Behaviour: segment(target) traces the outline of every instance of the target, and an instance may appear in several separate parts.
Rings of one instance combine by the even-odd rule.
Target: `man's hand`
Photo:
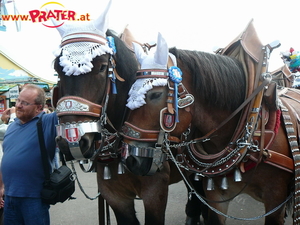
[[[11,114],[14,113],[15,113],[15,107],[11,107],[13,108],[7,108],[3,113],[1,117],[1,120],[6,124],[8,124],[10,117]]]

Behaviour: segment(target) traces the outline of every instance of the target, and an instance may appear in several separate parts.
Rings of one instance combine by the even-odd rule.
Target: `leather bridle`
[[[76,121],[69,123],[59,123],[57,126],[57,136],[59,136],[66,140],[69,146],[71,153],[74,159],[81,160],[87,159],[83,155],[80,148],[79,142],[82,136],[88,133],[101,133],[103,139],[105,135],[104,136],[102,132],[107,121],[106,111],[112,84],[117,79],[121,81],[125,81],[120,77],[119,77],[115,68],[115,62],[112,54],[108,53],[106,54],[110,54],[109,59],[109,67],[107,71],[106,91],[102,99],[101,104],[97,104],[90,101],[81,97],[75,96],[66,96],[59,99],[56,104],[56,110],[58,117],[64,116],[75,115],[81,115],[99,118],[95,121],[76,122]],[[85,38],[83,33],[78,33],[73,35],[73,38],[69,38],[62,40],[62,45],[69,44],[69,43],[87,41],[103,44],[105,39],[101,36],[95,35],[95,38]],[[92,157],[92,159],[97,155],[100,149],[96,149]],[[78,38],[82,36],[84,38]]]
[[[180,81],[178,94],[179,98],[178,101],[174,102],[174,83],[169,77],[168,70],[158,70],[153,69],[151,70],[142,70],[138,71],[136,79],[150,78],[157,79],[168,79],[168,84],[167,86],[168,90],[168,94],[167,103],[166,107],[161,110],[160,115],[160,130],[148,130],[142,129],[126,121],[122,128],[122,136],[124,137],[122,151],[122,156],[126,158],[130,155],[138,157],[152,157],[154,162],[152,166],[147,175],[152,175],[159,169],[161,169],[163,163],[166,159],[167,150],[165,150],[162,148],[164,141],[175,143],[179,143],[181,142],[180,138],[171,135],[176,126],[174,104],[181,104],[179,108],[185,108],[189,112],[189,107],[194,101],[194,97],[190,94],[188,92],[182,83]],[[127,143],[128,141],[149,142],[155,143],[155,147],[141,147],[132,145]],[[172,120],[171,124],[166,124],[164,120],[164,113],[170,118],[166,120]],[[188,121],[187,130],[190,125],[190,121]],[[165,140],[166,137],[169,140]]]

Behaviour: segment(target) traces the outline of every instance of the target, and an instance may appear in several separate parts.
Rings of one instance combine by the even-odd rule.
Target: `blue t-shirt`
[[[30,121],[24,124],[21,124],[18,118],[9,126],[5,134],[3,144],[3,156],[1,166],[2,177],[5,188],[5,195],[16,197],[25,197],[40,198],[40,193],[45,179],[40,149],[36,123],[44,111]],[[56,112],[48,114],[44,114],[42,118],[42,122],[46,148],[51,161],[54,157],[56,145],[55,141],[56,133],[56,126],[58,123]]]

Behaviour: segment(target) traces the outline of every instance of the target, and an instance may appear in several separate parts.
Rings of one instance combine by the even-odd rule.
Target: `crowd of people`
[[[4,208],[4,214],[3,218],[4,225],[18,224],[31,225],[49,225],[50,221],[49,210],[50,206],[42,202],[41,195],[40,195],[43,185],[45,179],[38,136],[36,123],[42,115],[43,130],[46,148],[49,159],[50,168],[52,169],[59,164],[57,157],[58,151],[55,140],[56,134],[56,126],[59,122],[55,111],[51,111],[45,104],[46,100],[44,89],[32,84],[27,84],[21,91],[16,101],[15,107],[12,107],[5,110],[1,117],[0,126],[0,140],[2,143],[1,155],[3,151],[0,170],[0,208]]]

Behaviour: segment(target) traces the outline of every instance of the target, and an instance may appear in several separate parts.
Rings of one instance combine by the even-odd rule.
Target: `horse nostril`
[[[66,140],[60,136],[59,137],[55,137],[57,138],[55,139],[58,147],[63,155],[65,156],[65,160],[68,161],[73,160],[74,158],[71,153],[70,150],[69,146]]]
[[[93,133],[89,133],[82,136],[79,142],[79,145],[82,157],[82,156],[87,159],[93,157],[95,152],[94,139],[94,135]],[[78,158],[80,154],[77,153],[79,152],[72,152],[73,149],[69,147],[68,141],[60,136],[58,137],[56,137],[56,142],[58,146],[61,151],[65,156],[67,161],[72,160]]]

